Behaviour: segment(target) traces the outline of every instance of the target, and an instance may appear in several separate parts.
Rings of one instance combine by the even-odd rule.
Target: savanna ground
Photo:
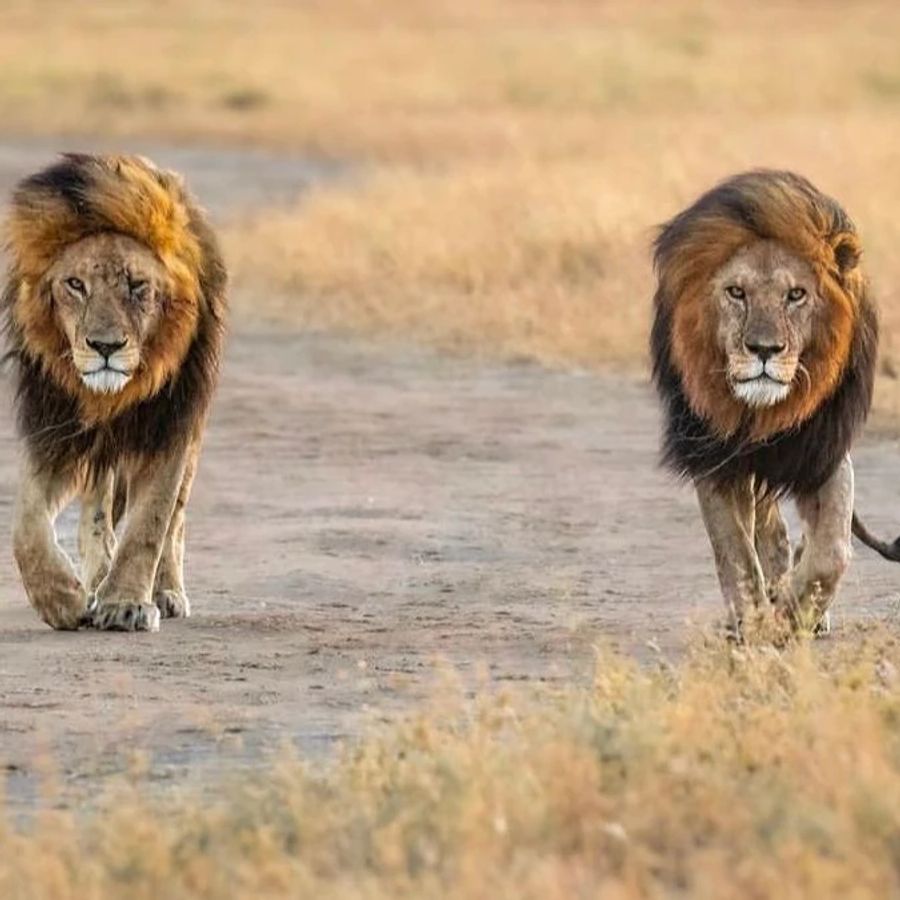
[[[898,522],[896,336],[900,319],[895,199],[900,193],[900,8],[890,3],[778,3],[420,2],[66,4],[9,2],[0,11],[0,182],[46,160],[51,147],[127,145],[182,168],[220,223],[234,278],[235,331],[194,501],[188,563],[197,616],[156,636],[53,635],[28,613],[9,558],[0,581],[0,638],[3,642],[0,749],[7,772],[7,820],[0,833],[0,897],[461,896],[883,896],[900,892],[900,728],[896,618],[898,570],[860,552],[839,604],[835,639],[785,650],[734,650],[694,636],[718,615],[717,587],[692,496],[654,469],[657,417],[646,383],[644,350],[651,286],[647,247],[656,225],[717,178],[748,165],[792,166],[844,201],[860,226],[885,328],[875,430],[856,452],[861,510],[881,532]],[[0,505],[7,514],[15,485],[15,444],[8,424],[0,434]]]

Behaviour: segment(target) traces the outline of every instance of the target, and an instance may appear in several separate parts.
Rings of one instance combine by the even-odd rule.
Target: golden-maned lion
[[[52,166],[22,181],[14,192],[6,230],[10,267],[2,301],[17,390],[18,421],[26,449],[14,524],[14,553],[29,599],[44,621],[58,629],[157,630],[162,616],[187,616],[190,610],[183,579],[185,511],[209,405],[217,379],[224,328],[226,274],[213,232],[175,174],[159,170],[144,158],[69,154]],[[55,539],[54,522],[61,508],[77,493],[83,502],[78,538],[81,561],[80,577]],[[124,515],[124,528],[117,542],[115,527]]]
[[[859,263],[861,248],[856,230],[844,210],[805,179],[785,171],[754,171],[726,180],[663,226],[654,246],[658,280],[651,343],[655,383],[665,408],[664,461],[672,470],[693,480],[713,549],[732,634],[740,638],[747,614],[774,606],[777,621],[822,632],[829,628],[828,610],[851,555],[851,530],[882,553],[891,548],[873,539],[853,516],[853,471],[848,453],[853,439],[870,408],[877,343],[877,319]],[[805,529],[802,542],[793,555],[777,502],[784,494],[794,496]]]

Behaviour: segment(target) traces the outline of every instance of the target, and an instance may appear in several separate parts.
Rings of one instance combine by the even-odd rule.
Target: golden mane
[[[5,230],[10,267],[1,298],[9,358],[13,361],[19,428],[35,464],[51,471],[74,467],[98,477],[127,458],[144,460],[170,454],[189,444],[202,428],[217,381],[225,329],[227,275],[214,232],[176,174],[160,170],[141,157],[64,154],[59,161],[23,180],[14,191]],[[84,238],[106,232],[123,234],[141,243],[158,257],[168,277],[155,329],[141,348],[141,364],[119,393],[101,394],[87,389],[70,360],[68,342],[58,322],[46,273],[66,247]]]
[[[6,302],[10,328],[19,346],[15,349],[34,358],[47,376],[78,402],[81,421],[88,425],[107,421],[158,392],[184,362],[208,300],[201,287],[201,276],[207,260],[197,224],[203,222],[177,175],[159,169],[142,157],[66,154],[61,162],[23,181],[15,191],[4,233],[11,264]],[[44,281],[45,273],[66,247],[85,237],[104,231],[125,234],[152,250],[162,263],[170,282],[160,326],[143,349],[142,364],[124,390],[116,394],[98,394],[87,389],[66,359],[66,341],[57,323]]]
[[[720,439],[742,432],[753,442],[790,430],[809,419],[839,385],[849,364],[862,304],[865,300],[865,281],[858,263],[862,251],[855,228],[840,206],[801,177],[785,172],[757,171],[734,177],[707,194],[664,226],[656,243],[655,261],[658,278],[657,315],[666,318],[669,362],[676,371],[690,407]],[[775,240],[811,264],[827,307],[801,360],[809,374],[808,390],[792,392],[786,400],[771,407],[751,410],[734,396],[725,379],[711,374],[723,371],[726,362],[716,337],[717,321],[709,297],[709,285],[714,273],[742,248],[760,240]]]

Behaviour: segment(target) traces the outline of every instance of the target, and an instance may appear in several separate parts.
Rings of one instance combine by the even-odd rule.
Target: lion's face
[[[751,407],[768,407],[785,400],[809,375],[802,362],[804,351],[812,341],[815,322],[823,301],[819,295],[816,276],[811,266],[775,241],[759,241],[741,250],[716,272],[711,282],[712,300],[718,311],[718,339],[726,360],[725,375],[731,391],[738,400]]]
[[[141,364],[144,346],[155,332],[167,288],[167,274],[155,254],[142,244],[124,235],[108,232],[83,238],[67,247],[46,273],[46,288],[50,293],[58,323],[68,342],[72,362],[82,382],[92,391],[102,393],[118,393],[127,385]]]

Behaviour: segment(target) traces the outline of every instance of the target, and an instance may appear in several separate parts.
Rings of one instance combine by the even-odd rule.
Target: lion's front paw
[[[180,591],[167,589],[163,590],[157,590],[154,597],[154,601],[160,612],[163,618],[186,618],[190,616],[191,612],[190,602],[186,594]]]
[[[88,609],[88,599],[86,593],[79,589],[54,594],[34,601],[34,605],[42,619],[55,630],[76,630],[82,626]]]
[[[83,625],[86,606],[52,606],[46,605],[39,610],[42,619],[55,630],[69,631],[76,630]]]
[[[796,634],[804,634],[817,638],[830,636],[832,628],[830,614],[827,608],[823,611],[820,603],[815,602],[818,598],[814,596],[811,602],[808,597],[798,600],[794,592],[790,591],[783,594],[774,601],[776,620],[782,624],[786,631]]]
[[[85,626],[99,630],[120,631],[139,631],[158,632],[160,624],[160,611],[156,605],[131,601],[116,602],[110,601],[99,601],[94,599],[86,614]]]

